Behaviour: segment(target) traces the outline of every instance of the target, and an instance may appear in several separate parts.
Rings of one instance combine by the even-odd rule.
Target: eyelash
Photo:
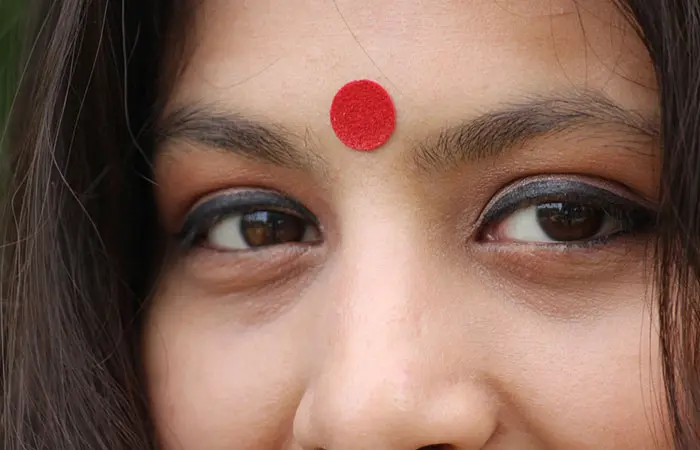
[[[478,224],[477,241],[484,242],[486,230],[502,221],[510,215],[527,207],[550,202],[573,203],[598,208],[603,211],[610,217],[624,224],[622,231],[609,235],[581,241],[558,242],[554,245],[561,247],[576,247],[603,244],[623,234],[649,231],[654,222],[655,215],[652,208],[606,189],[581,180],[548,178],[544,179],[526,180],[509,186],[487,205]],[[256,190],[247,190],[227,193],[202,203],[189,213],[180,232],[175,236],[185,250],[202,244],[214,226],[227,218],[263,211],[271,211],[289,215],[305,221],[317,229],[321,229],[317,219],[308,209],[294,199],[272,191]]]

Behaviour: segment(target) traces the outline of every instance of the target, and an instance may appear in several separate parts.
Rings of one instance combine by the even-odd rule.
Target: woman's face
[[[168,260],[155,291],[144,333],[144,360],[155,422],[163,449],[456,449],[664,449],[663,400],[650,278],[649,238],[657,167],[655,119],[658,104],[649,57],[628,22],[610,2],[601,0],[396,1],[354,0],[256,1],[204,0],[185,36],[193,52],[171,95],[162,125],[166,138],[156,151],[155,176],[159,217],[169,244]],[[370,153],[347,148],[332,131],[328,109],[341,86],[358,78],[379,81],[392,96],[397,112],[396,130],[386,145]]]

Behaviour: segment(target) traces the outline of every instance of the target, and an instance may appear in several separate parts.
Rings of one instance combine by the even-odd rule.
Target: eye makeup
[[[319,228],[318,220],[306,207],[297,201],[282,194],[271,191],[259,190],[242,190],[225,193],[204,201],[197,205],[188,213],[180,230],[176,235],[176,239],[184,249],[189,249],[198,243],[218,221],[225,217],[237,214],[246,214],[258,211],[278,211],[298,216]]]
[[[511,214],[526,207],[553,202],[572,203],[598,208],[622,223],[625,229],[640,232],[648,231],[654,224],[656,215],[652,206],[647,202],[632,199],[630,194],[621,192],[619,187],[602,187],[600,182],[596,183],[584,181],[582,177],[570,178],[549,177],[534,178],[515,183],[507,188],[490,202],[485,209],[480,220],[480,229],[503,220]]]

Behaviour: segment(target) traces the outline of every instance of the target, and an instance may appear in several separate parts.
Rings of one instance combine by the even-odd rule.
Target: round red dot
[[[331,107],[330,115],[332,127],[339,139],[347,146],[353,149],[367,151],[376,149],[386,143],[395,129],[396,117],[394,105],[390,96],[386,90],[376,82],[368,80],[356,80],[348,83],[342,87],[334,97]]]

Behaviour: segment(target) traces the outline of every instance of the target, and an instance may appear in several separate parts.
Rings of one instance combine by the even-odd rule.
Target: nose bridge
[[[334,352],[347,356],[343,360],[355,357],[369,357],[373,354],[386,355],[389,349],[397,356],[396,361],[406,361],[406,357],[398,358],[399,348],[407,352],[416,350],[420,335],[424,330],[423,303],[429,300],[426,290],[431,268],[422,242],[423,238],[410,219],[400,217],[404,212],[391,213],[352,222],[346,225],[345,236],[331,281],[330,291],[335,293],[332,302],[337,334],[334,343]]]
[[[364,242],[362,246],[344,248],[335,268],[331,318],[327,329],[329,346],[320,370],[311,383],[300,405],[295,426],[299,438],[306,448],[358,449],[362,448],[415,449],[432,445],[450,444],[457,448],[480,448],[489,438],[495,426],[494,408],[487,393],[474,382],[473,374],[457,368],[458,364],[450,359],[454,352],[445,348],[449,344],[440,330],[439,315],[430,314],[430,306],[440,294],[436,286],[449,281],[440,279],[439,270],[432,268],[427,256],[410,232],[386,235],[381,223],[376,225],[371,236],[354,242]]]

